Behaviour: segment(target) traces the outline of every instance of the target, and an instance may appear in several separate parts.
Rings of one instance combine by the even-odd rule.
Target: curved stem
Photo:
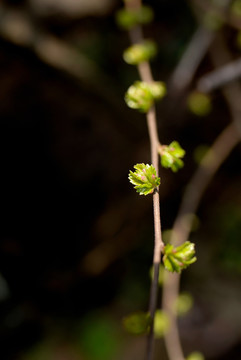
[[[174,225],[170,242],[176,245],[179,245],[187,240],[191,231],[192,221],[184,215],[195,213],[202,197],[209,183],[221,165],[240,140],[240,136],[237,131],[235,123],[232,123],[220,134],[201,162],[185,191],[179,212]],[[173,305],[178,295],[180,283],[180,275],[167,273],[166,276],[163,288],[162,303],[164,311],[167,313],[170,319],[170,330],[165,336],[165,341],[169,358],[171,360],[184,360],[184,356],[181,348],[177,324],[176,316],[173,310]]]

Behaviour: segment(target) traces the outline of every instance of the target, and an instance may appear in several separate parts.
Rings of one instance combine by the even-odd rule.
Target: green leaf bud
[[[130,171],[129,174],[129,181],[134,185],[137,192],[141,195],[147,195],[153,193],[156,187],[157,188],[160,184],[160,178],[156,176],[156,171],[153,165],[145,164],[141,163],[143,164],[137,164],[133,167],[137,170],[134,172]]]
[[[132,10],[134,11],[127,10],[123,8],[116,12],[116,22],[120,28],[122,28],[126,30],[128,30],[137,25],[138,21],[136,11]]]
[[[166,87],[164,83],[162,82],[155,81],[153,82],[148,84],[151,92],[154,99],[155,100],[159,100],[163,98],[166,94]]]
[[[159,152],[161,157],[161,165],[165,168],[171,168],[172,172],[176,172],[185,165],[181,159],[182,158],[183,158],[185,154],[185,151],[180,145],[177,141],[173,141],[170,145],[163,145],[159,148]]]
[[[166,88],[164,84],[161,82],[155,82],[149,83],[140,81],[136,81],[133,85],[130,86],[125,95],[125,99],[126,103],[130,108],[137,109],[141,112],[148,112],[148,111],[154,103],[155,100],[159,100],[164,96],[166,92]]]
[[[161,264],[160,263],[159,270],[159,274],[158,283],[160,287],[163,284],[164,280],[165,270],[163,265]],[[154,278],[154,267],[152,266],[150,270],[150,276],[153,281]]]
[[[141,312],[138,312],[130,314],[123,319],[123,325],[126,331],[127,331],[132,334],[137,335],[147,334],[149,332],[151,323],[151,318],[149,313]]]
[[[154,325],[154,334],[155,338],[160,338],[164,336],[166,334],[170,327],[170,323],[169,319],[167,315],[164,311],[160,310],[158,310],[155,312]]]
[[[147,40],[142,43],[131,46],[124,51],[123,57],[127,64],[136,65],[142,62],[148,61],[155,56],[157,52],[157,48],[154,42],[149,40]]]
[[[193,299],[191,295],[189,293],[185,292],[180,294],[179,294],[176,300],[174,306],[175,304],[174,309],[175,311],[178,316],[182,316],[184,315],[192,308],[193,304]]]
[[[203,93],[197,92],[193,92],[189,95],[187,103],[189,110],[193,113],[198,116],[204,116],[208,115],[211,111],[212,107],[211,104],[211,100],[209,96]]]
[[[210,152],[210,146],[205,144],[202,144],[198,146],[194,149],[193,155],[194,161],[198,164],[200,164],[204,157],[207,153],[209,150]]]
[[[154,16],[153,11],[149,6],[144,6],[143,4],[140,8],[136,9],[126,9],[124,8],[117,11],[116,16],[116,22],[120,28],[124,29],[125,30],[129,30],[137,25],[142,25],[150,23],[153,19]]]
[[[198,352],[194,351],[196,352],[193,352],[190,354],[189,355],[186,359],[187,360],[205,360],[205,359],[202,353]]]
[[[137,13],[137,17],[138,21],[139,24],[143,25],[151,23],[154,17],[154,14],[152,8],[150,6],[142,5]]]
[[[232,14],[239,17],[241,16],[241,0],[236,0],[232,2],[230,11],[231,11]]]
[[[174,247],[173,245],[169,244],[165,245],[164,251],[163,262],[166,269],[171,272],[175,272],[179,273],[197,260],[195,256],[194,257],[195,253],[194,244],[188,241],[185,242],[185,243],[175,248]]]
[[[213,12],[209,12],[204,16],[203,21],[203,25],[208,29],[212,31],[216,31],[220,29],[223,26],[224,22],[222,18],[221,18],[219,14]]]

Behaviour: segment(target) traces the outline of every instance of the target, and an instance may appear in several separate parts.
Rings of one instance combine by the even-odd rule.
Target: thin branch
[[[226,85],[222,90],[224,96],[229,106],[230,111],[237,130],[241,137],[241,104],[240,100],[241,94],[241,87],[237,76],[236,80]],[[222,66],[223,62],[230,63],[232,59],[230,52],[221,34],[216,38],[214,49],[210,49],[211,58],[213,63],[217,66]]]
[[[198,26],[196,31],[192,37],[179,62],[171,77],[170,82],[170,86],[174,91],[178,91],[180,92],[187,88],[191,83],[197,69],[207,52],[216,35],[216,31],[209,28],[203,24]],[[225,20],[227,17],[227,13],[229,5],[231,0],[224,0],[222,8],[217,8],[222,12],[222,16]],[[196,8],[193,12],[197,13]]]
[[[235,124],[232,123],[220,134],[203,159],[187,187],[183,197],[180,209],[173,227],[172,235],[170,241],[172,244],[179,245],[188,240],[192,226],[192,222],[191,218],[186,216],[188,214],[194,214],[207,187],[213,177],[221,165],[229,155],[233,148],[237,145],[240,140],[240,136],[237,132]],[[162,304],[164,311],[168,314],[170,322],[170,330],[165,336],[165,342],[170,360],[184,360],[184,357],[180,343],[176,316],[173,310],[173,305],[178,295],[180,283],[180,275],[167,273],[163,287]]]
[[[155,236],[153,258],[153,270],[154,272],[151,284],[149,304],[149,311],[152,321],[150,332],[148,335],[147,346],[147,360],[151,360],[153,358],[154,348],[154,334],[153,330],[154,326],[154,319],[157,306],[157,300],[159,284],[158,285],[159,274],[159,270],[161,259],[161,254],[164,248],[164,244],[162,239],[161,226],[160,208],[159,189],[153,193],[153,204],[154,226],[154,232]],[[158,148],[159,142],[156,117],[156,111],[153,105],[147,113],[147,123],[151,148],[151,161],[156,170],[158,177],[159,173],[159,161]],[[148,62],[143,62],[138,65],[138,70],[141,80],[147,82],[152,82],[153,78],[150,66]],[[135,28],[129,31],[130,39],[132,44],[141,43],[143,40],[142,30],[140,26],[136,26]],[[141,0],[134,0],[130,1],[126,1],[125,5],[127,9],[133,8],[138,9],[141,5]]]
[[[114,85],[108,75],[104,74],[95,62],[89,59],[82,53],[78,51],[71,45],[67,42],[52,35],[40,27],[36,25],[30,15],[23,11],[19,10],[14,10],[0,3],[0,37],[15,45],[30,49],[44,63],[69,75],[73,78],[84,84],[90,90],[98,94],[115,107],[119,109],[122,105],[115,93],[114,89]]]
[[[194,4],[195,5],[199,8],[199,12],[202,11],[205,13],[210,13],[214,16],[215,16],[223,22],[234,28],[234,29],[241,30],[241,21],[239,16],[229,12],[228,13],[224,6],[218,6],[213,4],[208,0],[192,0]],[[232,1],[233,0],[228,1],[231,3]]]
[[[197,69],[205,55],[213,40],[215,35],[215,33],[202,25],[200,25],[192,37],[178,64],[171,77],[170,82],[170,87],[175,91],[182,91],[189,86],[194,76]]]
[[[201,78],[198,80],[196,88],[200,91],[203,92],[208,93],[227,84],[228,83],[237,79],[241,77],[241,59],[240,59],[233,61],[205,75]]]
[[[192,223],[192,219],[186,215],[195,213],[199,205],[201,199],[209,183],[221,165],[225,160],[233,149],[239,142],[241,137],[241,124],[240,122],[241,108],[240,100],[241,96],[241,88],[238,81],[224,88],[223,93],[229,106],[232,119],[232,123],[222,132],[204,157],[186,189],[173,229],[171,241],[174,245],[179,245],[187,240],[190,234]],[[179,335],[176,316],[173,311],[172,305],[175,301],[178,295],[180,283],[180,275],[167,274],[163,289],[163,307],[169,316],[171,324],[169,333],[165,336],[165,340],[170,360],[184,360],[184,356],[182,352]],[[220,41],[215,43],[216,46],[211,49],[212,60],[216,66],[221,66],[220,61],[230,61],[230,56],[224,43]]]

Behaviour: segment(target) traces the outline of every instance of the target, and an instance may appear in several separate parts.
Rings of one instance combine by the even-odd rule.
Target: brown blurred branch
[[[221,133],[202,160],[198,168],[189,183],[184,194],[180,209],[174,224],[170,241],[172,244],[179,245],[188,240],[192,225],[192,218],[186,216],[186,215],[195,213],[202,197],[208,185],[219,168],[240,140],[240,136],[237,132],[235,124],[232,123]],[[170,322],[170,330],[165,336],[165,342],[170,360],[184,360],[184,356],[181,347],[178,329],[176,316],[173,309],[173,305],[178,295],[180,283],[180,275],[167,273],[163,287],[162,304],[164,311],[168,314]]]
[[[200,63],[206,54],[215,36],[215,32],[211,31],[202,25],[200,25],[192,37],[178,64],[171,77],[170,82],[170,86],[174,91],[178,91],[180,92],[187,88],[190,84]]]
[[[221,133],[202,160],[198,168],[189,183],[184,194],[180,209],[174,224],[171,239],[171,243],[178,245],[188,240],[192,225],[192,218],[188,215],[196,212],[202,197],[208,185],[219,168],[228,156],[232,150],[239,142],[241,137],[241,121],[240,123],[241,109],[240,101],[241,95],[241,88],[238,81],[224,88],[223,93],[229,107],[232,119],[232,123]],[[180,342],[176,316],[173,310],[173,305],[178,295],[180,284],[180,276],[177,274],[167,274],[163,288],[163,298],[162,302],[163,308],[168,314],[171,323],[170,330],[165,337],[165,342],[170,360],[185,360]],[[212,59],[215,66],[221,66],[220,61],[230,61],[230,55],[225,44],[219,36],[217,41],[211,50]]]
[[[91,91],[95,92],[118,109],[123,108],[123,104],[119,101],[119,97],[115,96],[114,83],[113,85],[112,80],[99,69],[96,63],[86,57],[66,42],[52,35],[35,25],[31,18],[26,12],[12,9],[0,4],[0,36],[6,40],[19,46],[31,49],[36,54],[40,60],[56,69],[62,71],[82,83]]]
[[[224,96],[229,107],[230,112],[235,125],[237,130],[241,137],[241,104],[240,100],[241,96],[241,87],[238,79],[240,75],[237,75],[236,80],[229,84],[223,87],[222,92]],[[228,48],[223,38],[222,34],[219,34],[215,42],[215,47],[209,51],[210,53],[212,61],[215,66],[219,67],[223,65],[223,63],[232,63],[232,57]]]
[[[210,13],[215,16],[223,22],[232,27],[238,30],[241,30],[241,21],[240,17],[227,11],[223,6],[218,6],[211,3],[210,1],[206,0],[192,0],[194,5],[198,8],[199,12],[200,10],[206,13]],[[232,0],[229,2],[231,3],[233,1]]]
[[[201,62],[202,61],[215,38],[217,33],[215,30],[209,28],[204,24],[200,24],[191,39],[182,56],[171,77],[170,82],[170,87],[175,91],[181,92],[187,88],[191,83],[194,77],[196,71]],[[217,11],[221,12],[223,21],[229,18],[228,10],[231,0],[224,0],[222,6],[223,7],[214,7]],[[211,10],[213,12],[212,6],[204,9],[208,14]],[[198,19],[200,17],[195,6],[193,10],[196,15]],[[194,4],[196,4],[196,0],[194,0]]]
[[[224,86],[228,83],[232,81],[237,80],[237,78],[241,77],[241,59],[238,59],[218,68],[207,74],[198,80],[196,88],[199,91],[207,93]]]

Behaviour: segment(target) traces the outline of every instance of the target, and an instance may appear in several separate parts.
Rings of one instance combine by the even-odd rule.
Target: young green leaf
[[[241,1],[239,0],[234,0],[231,5],[230,9],[233,14],[240,17],[241,15]]]
[[[151,323],[151,318],[149,313],[143,312],[138,312],[130,314],[123,319],[123,325],[126,330],[127,331],[132,334],[137,335],[147,334],[149,332]]]
[[[162,98],[166,93],[166,89],[165,85],[161,82],[156,82],[148,83],[140,81],[136,81],[133,85],[130,86],[125,95],[125,100],[127,105],[131,108],[136,109],[142,112],[146,113],[150,108],[153,104],[155,100],[158,100]]]
[[[145,25],[151,23],[154,17],[154,13],[152,8],[149,6],[145,5],[141,5],[138,11],[137,12],[137,16],[138,24],[143,25]]]
[[[162,310],[158,310],[155,312],[154,323],[154,332],[155,338],[160,338],[164,336],[168,331],[170,327],[170,323],[168,315],[163,311]]]
[[[174,247],[173,245],[169,244],[165,245],[164,251],[163,262],[166,269],[171,272],[175,272],[179,273],[197,260],[195,256],[195,251],[194,244],[188,241],[185,242],[185,243],[175,248]]]
[[[173,172],[177,172],[180,168],[182,168],[184,164],[182,160],[185,154],[185,150],[181,148],[181,147],[177,141],[173,141],[170,145],[162,145],[159,150],[159,151],[161,158],[161,165],[165,168],[171,168]]]
[[[191,112],[198,116],[204,116],[208,115],[211,111],[212,108],[211,99],[208,95],[203,93],[194,91],[189,96],[187,102],[188,107]]]
[[[124,8],[117,11],[116,16],[116,22],[119,27],[125,30],[129,30],[135,26],[138,25],[142,25],[150,23],[153,19],[154,16],[152,8],[148,6],[142,5],[140,8],[136,9],[128,10]]]
[[[135,170],[135,172],[130,171],[129,174],[129,180],[134,186],[137,192],[141,195],[147,195],[153,193],[156,187],[157,188],[160,184],[160,178],[156,176],[156,171],[153,165],[145,164],[141,163],[143,164],[137,164],[134,166]]]
[[[186,359],[187,360],[205,360],[205,359],[202,353],[198,352],[194,351],[196,352],[193,352],[190,354],[189,355]]]
[[[186,314],[192,308],[193,304],[193,298],[190,293],[184,292],[182,293],[180,293],[177,298],[174,305],[174,309],[176,313],[178,316],[182,316]]]
[[[116,14],[116,22],[119,27],[125,30],[128,30],[137,25],[138,21],[138,18],[136,12],[134,11],[127,10],[123,8],[123,9],[118,10]]]
[[[139,44],[135,44],[129,47],[124,51],[123,56],[124,60],[129,64],[134,65],[140,64],[142,62],[148,61],[153,58],[156,54],[157,53],[157,49],[156,45],[153,41],[149,40],[145,40],[144,42]]]

